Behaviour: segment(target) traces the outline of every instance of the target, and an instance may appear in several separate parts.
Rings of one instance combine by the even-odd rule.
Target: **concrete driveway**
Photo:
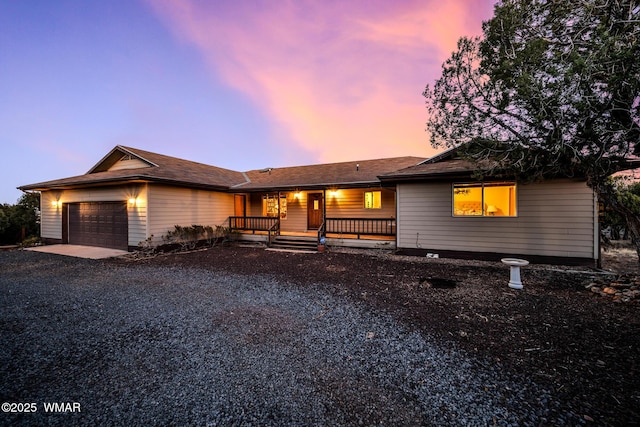
[[[77,245],[62,244],[58,245],[50,245],[27,248],[24,250],[62,255],[81,258],[96,259],[101,259],[121,256],[127,254],[127,251],[107,248],[87,246]]]

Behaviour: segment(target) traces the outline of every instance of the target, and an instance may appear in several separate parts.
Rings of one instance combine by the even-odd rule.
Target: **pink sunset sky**
[[[425,131],[426,113],[422,91],[440,75],[441,65],[453,51],[460,36],[480,35],[482,22],[492,16],[494,0],[353,1],[224,1],[164,0],[100,2],[64,1],[50,2],[3,2],[0,6],[0,94],[0,141],[3,151],[0,203],[15,203],[20,194],[16,186],[85,173],[115,145],[121,144],[237,170],[411,155],[428,157],[434,154]]]

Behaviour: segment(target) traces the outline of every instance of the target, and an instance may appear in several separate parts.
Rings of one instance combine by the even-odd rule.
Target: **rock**
[[[616,290],[611,287],[605,287],[603,290],[604,293],[607,294],[612,295],[616,293]]]

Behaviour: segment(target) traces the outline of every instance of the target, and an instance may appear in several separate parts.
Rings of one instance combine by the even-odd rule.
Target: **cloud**
[[[424,127],[426,112],[421,94],[425,86],[439,76],[441,64],[454,48],[459,36],[479,34],[481,21],[490,15],[492,4],[487,2],[480,17],[476,1],[362,2],[319,2],[311,1],[251,2],[206,2],[162,0],[149,0],[152,7],[182,41],[196,46],[218,79],[248,97],[273,123],[274,133],[282,143],[290,140],[304,150],[316,153],[321,162],[405,155],[428,155],[432,153]]]

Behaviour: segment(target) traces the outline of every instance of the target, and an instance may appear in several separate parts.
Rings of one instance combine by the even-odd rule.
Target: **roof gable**
[[[142,167],[153,167],[158,165],[148,161],[123,146],[117,146],[113,149],[86,173],[89,174],[108,171],[110,170],[129,169],[136,169]],[[132,163],[124,167],[118,167],[118,163],[126,159]]]
[[[225,190],[233,186],[247,181],[243,173],[200,163],[159,154],[124,146],[116,146],[113,150],[97,163],[87,174],[18,187],[23,190],[41,190],[55,188],[66,188],[112,184],[135,181],[142,182],[161,182],[173,185],[206,189]],[[120,168],[115,166],[126,154],[136,161],[130,166],[141,165],[144,167]]]

